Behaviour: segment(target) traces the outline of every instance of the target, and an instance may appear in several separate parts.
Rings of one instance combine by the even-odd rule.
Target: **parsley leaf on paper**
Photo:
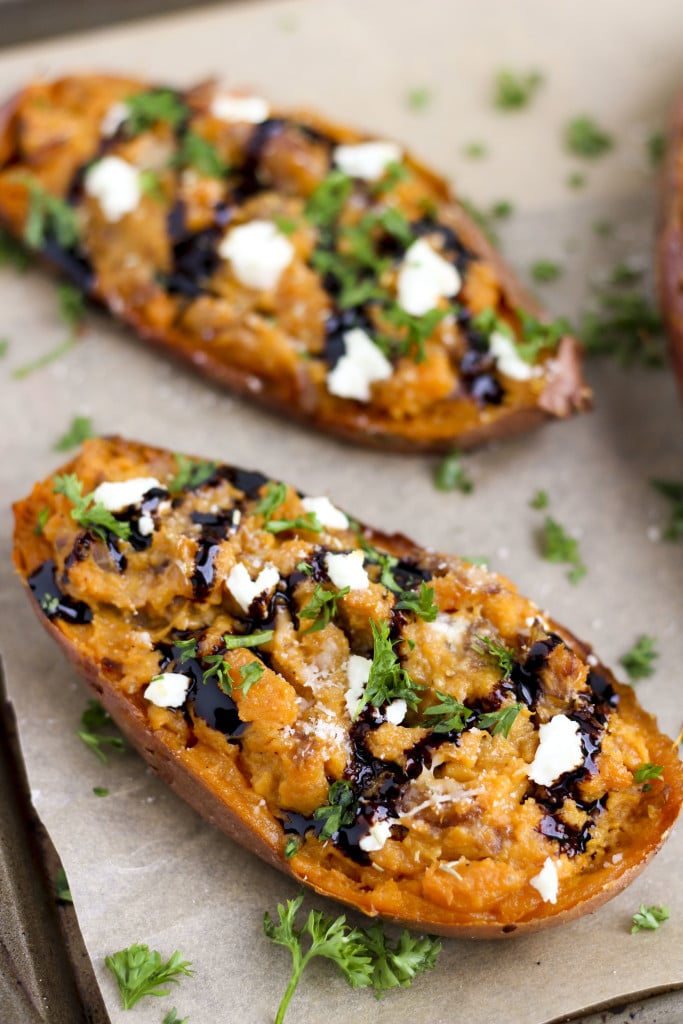
[[[658,929],[661,923],[669,919],[670,915],[669,907],[663,906],[653,906],[647,907],[643,904],[641,904],[638,911],[633,915],[631,933],[634,934],[642,930],[648,930],[653,931]]]
[[[60,866],[54,880],[54,889],[55,895],[58,901],[66,903],[73,903],[73,900],[66,874],[63,867]]]
[[[55,451],[67,451],[82,444],[83,441],[94,436],[91,421],[89,417],[79,416],[75,416],[72,421],[68,429],[57,441],[53,446]]]
[[[589,159],[593,159],[601,156],[613,149],[614,145],[614,138],[606,131],[592,118],[588,116],[580,116],[571,120],[567,125],[565,131],[565,142],[568,150],[574,155]]]
[[[217,462],[195,460],[179,453],[174,453],[174,457],[177,467],[177,472],[168,485],[169,493],[176,494],[182,491],[197,489],[209,480],[215,473],[218,467]]]
[[[189,1020],[189,1016],[181,1019],[178,1016],[177,1010],[174,1006],[166,1015],[163,1020],[162,1024],[186,1024]]]
[[[170,983],[178,983],[182,976],[189,976],[193,974],[191,962],[183,960],[181,953],[176,950],[167,961],[163,962],[160,953],[144,944],[134,944],[127,948],[105,957],[105,965],[113,975],[119,988],[124,1009],[130,1009],[146,996],[162,997],[170,993]]]
[[[126,749],[125,741],[121,735],[111,735],[102,732],[102,730],[114,728],[114,723],[109,714],[97,700],[90,699],[80,718],[80,728],[75,732],[79,739],[105,764],[109,760],[103,748],[108,747],[112,750],[122,752]]]
[[[537,71],[522,73],[515,72],[504,68],[498,72],[495,78],[494,89],[494,104],[498,109],[507,111],[523,109],[528,106],[533,97],[543,83],[543,76]]]
[[[541,548],[543,557],[549,561],[559,563],[569,563],[572,567],[567,576],[571,583],[576,584],[587,574],[587,568],[581,559],[577,540],[569,535],[565,528],[550,516],[546,516],[541,536]]]
[[[462,463],[462,453],[458,450],[454,450],[443,458],[437,466],[434,475],[434,483],[437,489],[444,491],[452,491],[456,490],[463,494],[470,494],[474,489],[474,485]]]
[[[54,488],[54,493],[64,495],[72,504],[71,516],[79,525],[97,535],[101,540],[106,541],[108,532],[121,539],[126,541],[130,535],[131,528],[128,522],[117,520],[111,512],[107,510],[101,502],[96,502],[92,494],[82,495],[83,484],[75,474],[63,474],[55,477]]]
[[[375,924],[366,929],[354,928],[347,924],[344,914],[333,920],[318,911],[310,911],[303,925],[297,927],[296,919],[303,901],[303,894],[277,906],[278,921],[273,921],[267,912],[264,916],[263,926],[266,936],[276,943],[289,949],[292,959],[292,973],[275,1019],[275,1024],[282,1024],[290,1002],[306,966],[315,957],[324,957],[334,963],[352,988],[372,987],[378,996],[394,987],[408,987],[416,976],[434,967],[441,947],[440,941],[433,937],[415,936],[404,929],[394,947],[388,942],[382,924]]]
[[[629,651],[620,658],[620,663],[625,669],[630,679],[634,681],[651,676],[655,669],[654,662],[659,655],[654,646],[657,640],[646,635],[641,635]]]

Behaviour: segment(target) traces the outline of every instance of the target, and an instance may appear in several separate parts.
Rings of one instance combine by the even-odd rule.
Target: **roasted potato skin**
[[[578,659],[589,661],[617,695],[619,714],[647,747],[647,759],[664,767],[663,784],[657,783],[656,797],[637,818],[623,824],[626,832],[620,857],[567,878],[568,891],[558,907],[543,901],[516,921],[495,921],[495,910],[484,906],[463,908],[434,904],[409,888],[395,885],[390,899],[376,899],[340,868],[340,860],[331,864],[304,848],[290,861],[284,855],[285,840],[281,825],[255,793],[240,787],[227,759],[216,760],[215,751],[202,737],[190,749],[171,741],[163,730],[151,728],[140,703],[114,685],[104,669],[106,650],[88,658],[70,630],[49,619],[35,600],[27,579],[52,554],[49,540],[34,533],[37,514],[43,507],[52,482],[37,485],[32,495],[16,504],[15,562],[37,616],[134,747],[160,777],[207,820],[274,867],[321,893],[370,916],[377,916],[410,927],[459,938],[503,938],[528,933],[571,920],[598,908],[629,884],[655,854],[668,835],[683,804],[683,769],[674,743],[659,732],[654,718],[638,706],[632,688],[618,683],[609,670],[592,657],[591,649],[554,621],[546,621],[546,628],[564,641]],[[389,535],[363,527],[366,542],[400,559],[419,562],[426,552],[401,534]],[[157,468],[162,451],[115,439],[88,443],[96,453],[109,444],[119,458],[154,459]],[[506,581],[491,574],[489,588],[509,586]],[[77,459],[62,469],[68,473],[82,466]],[[429,552],[430,564],[437,564],[442,557]]]
[[[327,393],[318,378],[313,379],[305,362],[290,353],[280,369],[265,372],[267,337],[256,343],[251,315],[242,318],[240,325],[225,330],[231,355],[202,339],[200,331],[171,309],[165,294],[151,293],[147,303],[128,302],[102,275],[96,275],[87,289],[88,297],[104,306],[155,348],[211,379],[275,412],[351,442],[380,449],[413,452],[448,452],[456,444],[465,450],[529,430],[551,419],[567,417],[590,408],[591,394],[582,377],[582,348],[571,334],[562,338],[541,379],[531,388],[514,383],[503,404],[479,405],[458,390],[424,406],[419,413],[398,414],[377,404],[337,398]],[[406,152],[405,165],[437,200],[445,223],[453,227],[466,247],[490,269],[506,309],[543,317],[541,309],[527,293],[466,210],[451,193],[445,181]],[[12,97],[0,111],[0,224],[21,237],[26,209],[26,188],[13,174],[13,167],[22,156],[25,104],[34,101],[35,84]],[[105,90],[142,87],[144,83],[103,75],[64,78],[41,88],[51,98],[78,86],[85,81],[89,96]],[[309,111],[296,111],[290,114],[336,142],[358,142],[367,137]],[[50,144],[27,155],[25,167],[41,169],[50,158]],[[245,354],[248,345],[261,344],[262,360]],[[46,171],[60,181],[67,171],[53,171],[48,162]],[[281,337],[277,346],[283,356],[288,342]],[[205,83],[192,92],[199,94],[210,86]],[[48,256],[40,257],[49,266]]]
[[[683,397],[683,94],[677,102],[670,123],[665,157],[660,178],[659,213],[659,226],[657,246],[657,267],[660,304],[668,337],[672,362],[682,401]]]

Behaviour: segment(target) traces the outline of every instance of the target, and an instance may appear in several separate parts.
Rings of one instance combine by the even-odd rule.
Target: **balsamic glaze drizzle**
[[[192,729],[192,719],[187,710],[190,705],[195,715],[203,720],[212,728],[224,734],[229,742],[238,741],[248,724],[240,719],[235,701],[220,688],[214,675],[204,681],[204,667],[199,657],[189,657],[174,643],[162,643],[156,644],[156,649],[161,653],[160,672],[173,671],[189,676],[192,680],[189,688],[184,707],[186,720]],[[187,630],[176,634],[176,640],[187,639],[195,635]]]
[[[76,600],[62,592],[57,582],[56,575],[56,568],[54,560],[50,559],[45,562],[29,576],[28,581],[29,586],[36,600],[47,618],[52,619],[58,618],[73,624],[81,625],[90,623],[93,618],[92,610],[84,601]]]

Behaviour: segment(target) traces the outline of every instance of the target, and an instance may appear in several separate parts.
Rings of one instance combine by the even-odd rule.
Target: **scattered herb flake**
[[[408,108],[416,112],[421,112],[427,108],[431,103],[433,98],[432,91],[428,88],[423,86],[412,88],[406,95],[406,104]]]
[[[177,1010],[174,1006],[165,1016],[162,1024],[187,1024],[190,1016],[180,1019]]]
[[[60,902],[69,903],[73,903],[73,900],[69,885],[64,868],[60,866],[56,874],[54,881],[54,889],[56,897]]]
[[[337,780],[330,785],[328,793],[328,802],[315,810],[313,816],[315,820],[324,822],[318,838],[322,841],[333,838],[339,831],[343,827],[351,825],[355,819],[358,807],[357,800],[350,782],[346,780]]]
[[[94,500],[93,494],[82,495],[82,482],[73,474],[63,474],[55,477],[54,486],[54,493],[64,495],[72,504],[71,516],[80,526],[92,532],[102,540],[106,542],[108,532],[123,540],[127,540],[130,535],[131,528],[128,522],[117,520],[112,513],[105,508],[103,504]]]
[[[663,774],[664,770],[663,766],[654,764],[649,761],[640,765],[634,772],[634,780],[637,784],[660,778]]]
[[[490,209],[490,216],[497,219],[508,219],[514,212],[514,206],[511,201],[503,199],[493,203]]]
[[[298,226],[296,220],[279,215],[274,215],[273,220],[279,232],[287,236],[293,234],[297,227]]]
[[[105,797],[109,795],[110,791],[108,788],[98,786],[94,786],[92,791],[95,796],[100,797]]]
[[[143,169],[139,175],[139,182],[142,193],[150,197],[156,201],[161,202],[165,201],[165,194],[160,173],[151,169]]]
[[[9,347],[9,340],[6,338],[0,338],[0,359],[6,357]]]
[[[223,641],[227,650],[242,648],[249,648],[263,645],[272,641],[274,634],[274,630],[267,630],[247,635],[237,635],[223,634]]]
[[[228,167],[213,144],[198,134],[192,131],[188,131],[183,138],[178,156],[178,163],[182,166],[190,166],[201,175],[221,179],[228,173]]]
[[[568,187],[574,190],[579,190],[585,187],[587,183],[587,179],[585,174],[579,171],[573,171],[567,176],[566,183]]]
[[[108,758],[103,748],[108,747],[114,751],[123,752],[126,748],[125,742],[122,736],[103,734],[101,730],[115,728],[113,720],[98,701],[90,699],[80,718],[80,728],[76,730],[76,736],[104,763],[108,763]]]
[[[469,159],[473,159],[475,160],[482,159],[488,156],[488,147],[482,142],[478,141],[474,141],[467,144],[463,147],[463,154]]]
[[[503,644],[496,641],[491,637],[483,634],[476,634],[475,637],[476,644],[480,651],[487,653],[497,664],[501,674],[501,678],[505,679],[509,677],[515,664],[514,652]]]
[[[565,131],[565,143],[568,149],[572,154],[583,158],[592,159],[600,157],[614,148],[614,137],[599,126],[595,120],[588,116],[580,116],[571,120],[567,125]]]
[[[647,907],[643,904],[641,904],[638,911],[633,915],[631,933],[634,934],[642,930],[649,930],[653,931],[658,929],[661,923],[669,919],[670,915],[669,907],[663,906],[653,906]]]
[[[252,686],[262,678],[265,670],[263,664],[258,661],[253,661],[246,665],[241,666],[239,670],[241,679],[239,686],[245,696],[247,695]]]
[[[37,180],[29,178],[25,181],[28,189],[28,213],[24,228],[23,240],[30,249],[41,250],[49,237],[53,236],[62,248],[71,249],[78,240],[78,224],[76,210],[62,199],[46,191]]]
[[[142,92],[127,98],[124,102],[128,109],[128,117],[125,123],[127,132],[132,135],[137,135],[154,127],[157,123],[162,122],[176,129],[189,115],[189,110],[177,93],[170,89],[159,88]]]
[[[187,490],[196,490],[214,476],[218,467],[217,462],[195,460],[178,453],[173,453],[177,468],[177,472],[168,485],[170,493],[175,494]]]
[[[216,683],[221,691],[228,696],[232,696],[232,680],[230,674],[230,664],[225,660],[223,652],[214,654],[207,655],[203,660],[207,667],[203,669],[202,678],[202,682],[205,686],[210,680],[215,678]]]
[[[650,135],[646,144],[646,148],[649,161],[652,167],[658,167],[662,162],[666,149],[666,140],[663,132],[657,131]]]
[[[333,620],[337,613],[337,602],[351,591],[349,585],[337,591],[326,590],[321,584],[316,584],[313,594],[307,604],[298,614],[301,619],[313,620],[313,624],[304,633],[312,633],[323,629]]]
[[[625,669],[630,679],[634,681],[651,676],[655,670],[654,662],[659,655],[654,646],[656,642],[655,638],[645,635],[641,635],[630,650],[620,658],[620,663]]]
[[[534,95],[543,83],[543,76],[537,71],[522,73],[515,72],[504,68],[496,74],[494,86],[494,104],[498,109],[506,111],[523,109],[528,106]]]
[[[581,560],[577,540],[569,535],[565,529],[552,517],[546,516],[541,537],[541,553],[546,560],[557,563],[568,563],[573,567],[567,575],[570,582],[577,584],[587,572],[587,568]]]
[[[545,490],[538,490],[530,501],[529,504],[531,508],[538,510],[546,509],[549,505],[549,496]]]
[[[160,997],[168,995],[170,991],[169,984],[179,982],[181,976],[189,976],[193,974],[191,962],[183,960],[181,953],[176,950],[167,961],[163,962],[160,954],[157,950],[151,951],[146,944],[134,944],[129,947],[105,958],[105,965],[113,975],[119,988],[124,1009],[130,1009],[146,996]]]
[[[289,837],[285,845],[284,854],[286,860],[290,859],[298,853],[299,847],[299,840],[295,837]]]
[[[455,450],[442,459],[436,468],[434,475],[435,486],[442,491],[452,491],[456,490],[464,494],[471,494],[474,489],[474,484],[461,463],[462,455],[459,450]]]
[[[433,732],[438,733],[463,732],[474,716],[474,712],[456,699],[440,690],[436,690],[437,703],[425,709],[424,714],[430,717],[430,721],[425,721],[425,727],[431,727]],[[431,719],[439,719],[433,724]]]
[[[181,657],[181,664],[185,663],[197,657],[198,649],[198,638],[194,636],[184,639],[178,639],[173,641],[173,646],[179,650]]]
[[[13,266],[18,272],[24,272],[30,264],[31,258],[26,249],[22,246],[20,242],[5,229],[0,226],[0,266]]]
[[[664,531],[663,536],[665,540],[675,542],[683,539],[683,482],[660,480],[651,480],[652,487],[665,497],[672,503],[670,519]]]
[[[627,368],[635,365],[651,368],[659,368],[665,364],[665,343],[660,315],[644,294],[638,291],[623,291],[613,282],[596,291],[596,308],[585,313],[582,320],[580,332],[587,355],[614,357],[621,366]]]
[[[440,609],[434,600],[435,590],[422,581],[419,592],[412,590],[403,590],[397,595],[398,600],[394,607],[399,610],[409,610],[426,622],[434,622]]]
[[[365,688],[352,717],[356,719],[364,707],[369,704],[379,708],[398,699],[403,699],[409,707],[414,709],[419,702],[418,691],[423,688],[413,680],[405,669],[401,667],[392,641],[389,636],[389,622],[383,621],[379,625],[373,620],[369,620],[373,638],[373,657],[368,679]]]
[[[562,274],[562,267],[559,263],[549,260],[538,260],[532,264],[530,270],[533,280],[537,283],[548,283],[556,281]]]
[[[53,447],[55,451],[67,451],[80,445],[86,440],[94,436],[91,421],[89,417],[79,416],[75,416],[72,421],[68,429],[57,441]]]
[[[409,172],[407,167],[402,163],[398,161],[391,161],[386,167],[383,177],[370,188],[374,196],[380,196],[391,191],[401,182],[405,180],[409,177]]]
[[[506,738],[508,738],[512,726],[518,715],[524,706],[522,703],[513,703],[493,712],[480,714],[477,720],[477,727],[481,729],[490,729],[492,735],[502,735]]]
[[[313,192],[307,201],[304,212],[307,219],[313,224],[321,228],[329,228],[338,218],[353,190],[353,179],[338,169],[333,169]]]
[[[51,511],[49,507],[43,507],[37,514],[36,526],[34,528],[34,534],[38,536],[42,535],[45,526],[51,514]]]
[[[521,338],[516,340],[516,347],[518,356],[533,366],[537,361],[542,351],[547,350],[554,351],[563,337],[571,332],[571,326],[565,318],[559,318],[550,322],[542,321],[522,310],[516,311],[521,323]]]

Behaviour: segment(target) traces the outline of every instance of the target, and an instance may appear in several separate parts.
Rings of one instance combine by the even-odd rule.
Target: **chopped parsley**
[[[315,810],[313,816],[315,820],[324,822],[318,838],[322,841],[333,838],[342,827],[349,826],[354,822],[358,808],[357,800],[350,782],[343,780],[337,780],[331,784],[328,793],[328,802]]]
[[[316,188],[307,201],[305,208],[305,216],[314,225],[323,229],[331,227],[338,218],[353,190],[353,179],[338,169],[333,169],[327,176]]]
[[[474,717],[474,712],[451,696],[439,690],[436,690],[437,703],[425,709],[424,714],[433,718],[439,718],[433,725],[431,721],[425,723],[426,727],[431,727],[433,732],[438,733],[463,732],[471,722]]]
[[[182,166],[190,166],[200,174],[208,177],[223,178],[228,171],[228,167],[213,144],[198,134],[189,130],[183,137],[177,159],[178,163]]]
[[[257,503],[253,513],[264,517],[263,529],[274,534],[291,530],[304,530],[316,533],[321,533],[323,528],[315,512],[308,512],[292,519],[273,519],[274,515],[284,502],[287,496],[287,486],[283,483],[277,483],[270,481],[267,486],[266,495]]]
[[[38,536],[42,535],[45,526],[51,514],[51,510],[49,507],[45,507],[40,509],[37,515],[36,524],[34,528],[34,534]]]
[[[378,997],[392,988],[409,986],[418,975],[434,968],[442,944],[435,937],[417,936],[403,930],[394,947],[388,942],[382,923],[375,924],[365,929],[351,927],[343,914],[333,920],[319,911],[310,911],[303,925],[297,928],[296,918],[303,902],[302,895],[277,906],[278,921],[273,921],[267,912],[264,916],[263,926],[266,936],[274,942],[287,948],[292,956],[292,973],[273,1024],[283,1024],[289,1004],[307,964],[315,957],[322,957],[334,963],[352,988],[372,987]]]
[[[279,215],[274,215],[273,220],[279,232],[287,236],[293,234],[297,228],[297,222],[296,220]]]
[[[661,163],[664,157],[666,150],[666,140],[663,132],[659,131],[651,134],[647,140],[646,147],[648,157],[652,167],[658,167]]]
[[[163,1020],[162,1024],[186,1024],[189,1020],[189,1016],[181,1019],[178,1016],[177,1010],[174,1006],[166,1015]]]
[[[467,158],[476,160],[484,158],[488,156],[488,147],[482,142],[478,141],[474,141],[467,144],[463,147],[463,153]]]
[[[365,555],[367,561],[380,567],[380,577],[379,582],[389,590],[397,593],[401,592],[401,588],[394,575],[393,570],[398,565],[399,559],[387,553],[381,551],[372,545],[359,533],[358,538]]]
[[[398,699],[403,699],[409,707],[414,709],[419,701],[418,690],[422,689],[400,665],[393,643],[389,636],[389,623],[385,621],[378,624],[373,620],[369,620],[373,638],[373,658],[367,683],[353,715],[354,721],[366,705],[370,704],[379,708]]]
[[[179,650],[181,657],[181,664],[185,663],[197,657],[198,649],[198,638],[195,636],[185,639],[173,640],[173,646]]]
[[[83,484],[73,473],[55,476],[54,493],[64,495],[72,504],[71,516],[81,527],[90,531],[105,542],[109,533],[123,540],[127,540],[130,535],[131,528],[128,522],[117,520],[111,512],[106,509],[102,503],[95,501],[92,493],[84,496],[82,492]]]
[[[567,176],[566,183],[568,187],[574,190],[579,190],[585,187],[587,180],[586,176],[583,172],[577,171],[573,171]]]
[[[205,686],[211,679],[215,679],[215,681],[221,691],[229,697],[232,693],[232,680],[230,674],[230,664],[225,660],[223,652],[205,656],[203,660],[207,667],[203,669],[202,678],[202,682]]]
[[[508,111],[521,109],[527,107],[535,94],[543,83],[543,76],[537,71],[522,73],[515,72],[504,68],[496,74],[494,86],[494,105],[500,110]]]
[[[407,610],[411,611],[420,618],[427,622],[434,622],[440,609],[434,600],[434,589],[422,581],[419,592],[412,590],[403,590],[397,595],[398,600],[394,607],[399,610]]]
[[[491,637],[481,634],[475,634],[476,645],[480,651],[487,653],[497,664],[501,674],[501,679],[509,678],[515,663],[514,651],[508,648],[503,644],[496,641]]]
[[[64,868],[60,866],[56,874],[54,881],[54,887],[55,895],[58,901],[66,903],[73,903],[73,899],[67,878]]]
[[[655,639],[646,635],[641,635],[631,649],[620,658],[620,663],[625,669],[630,679],[634,681],[651,676],[655,669],[654,663],[659,654],[655,649]]]
[[[541,553],[546,560],[557,563],[567,563],[573,567],[567,575],[571,583],[576,584],[587,574],[587,568],[581,559],[577,540],[569,535],[565,529],[552,517],[546,515],[541,536]]]
[[[181,953],[176,950],[167,961],[163,962],[160,953],[144,944],[134,944],[127,948],[105,957],[105,964],[116,980],[121,996],[124,1009],[130,1009],[146,996],[164,997],[170,993],[170,983],[178,983],[182,976],[189,976],[193,974],[191,963],[182,959]]]
[[[672,502],[670,520],[663,533],[664,540],[675,542],[683,539],[683,482],[659,480],[651,480],[652,487],[665,497]]]
[[[165,198],[165,194],[160,173],[151,169],[143,169],[139,175],[139,182],[142,193],[159,202],[163,202]]]
[[[442,491],[452,491],[456,490],[464,494],[470,494],[474,489],[474,485],[461,462],[462,456],[460,450],[455,450],[444,457],[435,469],[434,478],[435,487]]]
[[[180,98],[177,93],[170,89],[160,88],[139,93],[126,99],[125,104],[128,109],[128,116],[125,123],[128,134],[137,135],[151,129],[159,122],[165,123],[176,129],[189,115],[189,111],[186,105]]]
[[[391,305],[383,311],[384,317],[391,325],[403,333],[400,338],[377,337],[376,342],[388,355],[410,355],[417,364],[424,361],[426,357],[425,344],[438,325],[448,314],[448,310],[440,309],[433,309],[420,316],[415,316],[406,312],[397,305]]]
[[[508,738],[512,726],[518,715],[524,706],[522,703],[513,703],[502,708],[494,712],[483,713],[478,716],[477,723],[477,727],[481,729],[490,729],[492,736],[501,735]]]
[[[241,681],[239,687],[245,697],[253,685],[261,679],[265,670],[263,664],[258,661],[253,661],[240,667],[240,673]]]
[[[634,934],[642,930],[648,930],[653,931],[658,929],[661,923],[669,919],[670,915],[669,907],[663,906],[653,906],[647,907],[642,903],[637,912],[633,915],[631,933]]]
[[[101,798],[109,795],[110,791],[108,788],[98,786],[94,786],[92,791],[94,795]]]
[[[53,236],[62,248],[71,249],[78,240],[78,224],[76,210],[62,199],[48,192],[35,179],[28,179],[26,183],[29,192],[28,203],[28,215],[25,223],[23,239],[28,247],[37,250],[42,249],[49,237]]]
[[[541,352],[545,350],[555,351],[561,339],[571,331],[570,325],[566,319],[561,318],[548,322],[542,321],[523,310],[515,311],[521,323],[521,339],[516,340],[517,353],[523,360],[532,365],[536,363]]]
[[[304,632],[311,633],[324,629],[337,614],[337,602],[351,591],[349,585],[337,591],[326,590],[321,584],[316,584],[314,592],[308,603],[298,614],[301,619],[313,620],[313,624]]]
[[[290,859],[298,853],[299,847],[299,840],[295,837],[289,837],[286,842],[284,850],[284,855],[286,860]]]
[[[508,219],[514,212],[514,206],[512,202],[508,200],[503,199],[495,202],[490,208],[490,216],[497,219]]]
[[[72,421],[68,429],[57,441],[53,447],[55,451],[67,451],[80,445],[87,439],[94,437],[91,421],[89,417],[79,416],[75,416]]]
[[[663,766],[647,762],[640,765],[634,772],[634,780],[637,784],[660,778],[663,774],[664,770]]]
[[[545,259],[536,261],[532,264],[530,270],[533,280],[537,283],[550,283],[556,281],[562,274],[562,266],[554,261]]]
[[[170,493],[175,494],[187,490],[196,490],[214,476],[218,467],[218,463],[211,461],[201,461],[192,459],[182,454],[174,453],[174,457],[177,467],[177,472],[168,485]]]
[[[593,223],[593,231],[598,237],[605,238],[611,236],[613,232],[613,224],[604,218]]]
[[[622,285],[633,281],[626,281],[617,267],[617,273],[608,284],[596,290],[596,307],[583,315],[580,332],[588,356],[613,356],[623,368],[637,365],[649,368],[659,368],[665,364],[665,345],[661,317],[656,309],[641,291],[624,291]]]
[[[398,161],[391,161],[386,167],[385,171],[381,179],[372,185],[371,190],[373,195],[380,196],[391,191],[401,182],[405,180],[409,177],[409,171],[405,164]]]
[[[274,630],[268,630],[246,635],[233,635],[227,634],[223,635],[223,640],[226,650],[242,648],[249,648],[263,645],[272,641],[274,634]]]
[[[423,111],[431,104],[433,97],[430,88],[424,87],[416,87],[410,90],[406,95],[406,104],[411,111],[419,112]]]
[[[614,148],[614,137],[597,124],[595,120],[587,116],[580,116],[571,120],[567,125],[565,131],[565,143],[568,149],[572,154],[583,158],[592,159],[600,157]]]
[[[52,617],[57,613],[59,606],[59,599],[56,595],[44,594],[41,598],[39,603],[40,607],[48,617]]]
[[[80,718],[80,728],[75,732],[79,739],[105,764],[109,761],[104,749],[108,747],[113,751],[123,752],[126,748],[125,742],[122,736],[101,732],[115,727],[112,718],[97,700],[90,699]]]
[[[532,498],[529,503],[530,507],[537,510],[541,510],[546,509],[549,505],[549,496],[545,490],[539,489]]]

